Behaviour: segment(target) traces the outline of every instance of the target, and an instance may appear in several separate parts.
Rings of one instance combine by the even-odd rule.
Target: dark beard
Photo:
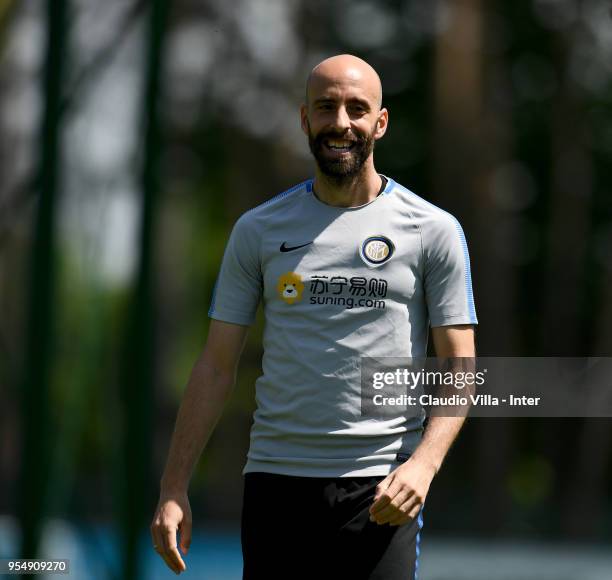
[[[308,137],[310,149],[314,157],[321,172],[328,177],[338,185],[352,181],[362,170],[364,164],[372,152],[374,148],[375,141],[374,136],[375,128],[371,134],[364,136],[355,135],[356,141],[347,158],[343,159],[331,159],[326,156],[324,149],[323,141],[328,138],[334,138],[343,139],[345,135],[329,131],[320,133],[315,137],[312,132],[308,123]]]

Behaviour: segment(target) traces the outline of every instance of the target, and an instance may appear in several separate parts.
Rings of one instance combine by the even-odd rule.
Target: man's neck
[[[317,168],[313,185],[314,192],[318,199],[327,204],[332,206],[345,207],[351,207],[360,206],[368,203],[377,197],[381,189],[382,183],[382,179],[371,164],[362,172],[356,175],[351,179],[339,184],[334,180],[323,174]]]

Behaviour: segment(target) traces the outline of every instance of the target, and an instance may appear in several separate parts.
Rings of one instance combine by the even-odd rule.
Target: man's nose
[[[340,131],[344,132],[350,128],[350,119],[345,107],[341,106],[336,109],[335,115],[333,123],[335,128]]]

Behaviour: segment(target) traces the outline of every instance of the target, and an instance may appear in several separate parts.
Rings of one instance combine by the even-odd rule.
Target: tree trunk
[[[158,109],[164,44],[168,7],[168,0],[154,0],[151,4],[148,44],[146,82],[143,98],[143,161],[141,179],[141,187],[143,200],[139,242],[140,246],[139,265],[131,298],[128,302],[127,325],[123,350],[121,393],[123,409],[123,455],[124,463],[121,511],[123,559],[123,577],[132,580],[142,577],[139,553],[139,541],[146,530],[153,497],[150,456],[151,442],[151,420],[155,374],[153,302],[154,304],[153,278],[154,235],[159,192],[158,174],[160,142]]]
[[[517,353],[516,289],[517,285],[517,267],[505,252],[510,240],[516,236],[514,220],[495,204],[491,191],[493,173],[509,156],[507,112],[498,107],[492,111],[483,80],[483,71],[488,64],[497,69],[501,68],[501,61],[489,63],[484,57],[491,52],[485,50],[488,6],[479,0],[460,0],[444,6],[451,10],[448,28],[437,38],[435,48],[434,169],[434,195],[444,209],[451,211],[462,222],[470,250],[476,307],[480,325],[477,330],[478,351],[481,356],[510,356]],[[506,475],[509,458],[513,452],[512,421],[478,419],[470,427],[477,450],[476,467],[476,489],[479,506],[479,527],[488,530],[498,529],[503,521],[507,505],[503,482]],[[504,224],[492,230],[490,224]]]
[[[42,123],[40,169],[40,191],[34,224],[29,293],[22,399],[22,423],[23,435],[21,455],[22,461],[18,488],[20,494],[18,512],[22,529],[21,558],[37,558],[44,520],[49,500],[49,476],[51,471],[53,446],[49,411],[51,403],[50,395],[54,341],[54,297],[56,273],[55,261],[56,237],[56,215],[60,190],[61,138],[61,122],[59,108],[61,97],[66,35],[66,0],[47,0],[47,47],[44,77],[45,106]]]

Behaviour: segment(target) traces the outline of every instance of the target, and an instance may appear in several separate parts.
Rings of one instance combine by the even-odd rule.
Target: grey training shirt
[[[423,417],[362,417],[360,411],[360,356],[425,357],[429,327],[477,323],[471,286],[468,249],[458,220],[390,179],[381,195],[363,206],[344,208],[327,205],[314,196],[311,179],[242,214],[234,227],[226,247],[209,314],[212,318],[241,325],[252,325],[259,301],[263,299],[265,317],[263,375],[256,380],[256,404],[248,459],[243,473],[259,471],[298,476],[323,477],[387,475],[397,466],[396,453],[411,453],[421,439]]]

